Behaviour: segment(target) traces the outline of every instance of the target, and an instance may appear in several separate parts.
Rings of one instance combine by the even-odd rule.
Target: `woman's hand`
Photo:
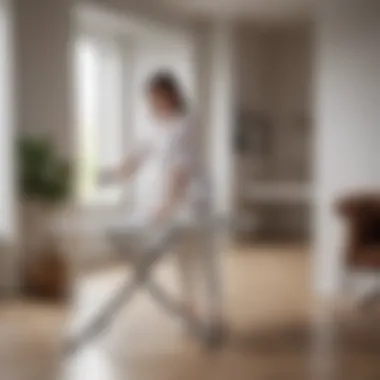
[[[113,169],[108,169],[106,170],[101,170],[99,174],[98,175],[97,181],[100,186],[106,186],[118,180],[119,174],[117,170]]]
[[[112,184],[112,183],[129,179],[139,168],[145,159],[145,156],[141,154],[132,154],[128,156],[120,166],[112,169],[101,170],[98,176],[98,184],[101,186]]]

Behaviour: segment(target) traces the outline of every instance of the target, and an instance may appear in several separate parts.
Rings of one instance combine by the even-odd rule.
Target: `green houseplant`
[[[70,194],[71,184],[71,172],[69,162],[57,154],[56,150],[49,140],[44,138],[25,135],[20,138],[18,143],[19,165],[20,174],[19,179],[19,189],[24,200],[40,202],[47,204],[59,204],[67,200]]]
[[[25,266],[23,286],[24,291],[38,295],[46,295],[55,296],[62,291],[63,262],[58,252],[58,245],[56,239],[54,227],[54,219],[60,208],[69,199],[71,191],[72,171],[69,161],[60,156],[51,141],[45,137],[24,135],[19,138],[17,147],[18,161],[18,185],[21,201],[21,247]]]

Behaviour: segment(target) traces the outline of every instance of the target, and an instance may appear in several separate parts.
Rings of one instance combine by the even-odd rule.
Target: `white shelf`
[[[308,204],[312,199],[312,187],[308,184],[296,182],[259,182],[253,181],[243,186],[242,194],[242,198],[249,201],[264,203],[279,203],[284,204],[297,203],[295,204],[303,203]]]

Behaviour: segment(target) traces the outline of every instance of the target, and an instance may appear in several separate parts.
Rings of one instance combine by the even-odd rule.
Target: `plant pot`
[[[53,226],[56,216],[58,212],[58,208],[53,205],[37,202],[27,202],[23,205],[21,225],[22,257],[23,268],[22,275],[22,287],[23,293],[29,296],[59,300],[65,296],[67,285],[67,273],[65,260],[60,251]]]

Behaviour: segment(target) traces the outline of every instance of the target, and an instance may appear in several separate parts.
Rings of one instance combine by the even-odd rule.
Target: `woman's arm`
[[[109,169],[102,170],[99,176],[99,182],[104,185],[110,184],[116,182],[129,179],[140,167],[144,162],[149,154],[149,150],[146,144],[139,144],[126,158],[122,164],[118,167]]]

